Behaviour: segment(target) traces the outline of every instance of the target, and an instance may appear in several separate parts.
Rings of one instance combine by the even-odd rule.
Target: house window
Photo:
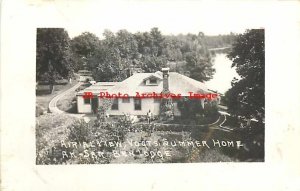
[[[127,98],[122,98],[122,103],[130,103],[130,98],[129,97]]]
[[[91,99],[89,98],[84,98],[84,104],[90,104],[91,103]]]
[[[113,99],[113,104],[112,102],[111,110],[118,110],[118,99]]]
[[[150,78],[149,83],[152,84],[157,84],[157,79],[153,78]]]
[[[140,99],[134,99],[134,109],[137,110],[141,110],[142,104],[141,106],[141,101],[143,100]]]

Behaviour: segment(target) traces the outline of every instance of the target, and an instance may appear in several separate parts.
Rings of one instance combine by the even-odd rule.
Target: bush
[[[89,141],[90,133],[91,133],[90,130],[89,125],[87,122],[86,124],[84,120],[81,120],[77,121],[72,125],[67,128],[70,130],[69,136],[69,140],[76,142],[87,142]]]
[[[160,108],[160,118],[164,120],[173,119],[173,113],[174,107],[173,103],[172,98],[163,98],[161,99]]]
[[[190,99],[185,97],[180,100],[178,100],[177,104],[178,108],[181,113],[181,117],[184,119],[195,119],[197,115],[202,115],[204,111],[203,110],[201,103],[202,102],[198,99]]]

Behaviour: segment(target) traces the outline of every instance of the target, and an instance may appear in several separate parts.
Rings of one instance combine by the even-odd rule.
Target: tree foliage
[[[199,99],[197,100],[195,99],[183,98],[180,100],[178,100],[178,108],[181,114],[181,117],[184,119],[195,119],[197,114],[203,114],[203,108]]]
[[[153,28],[148,32],[143,32],[131,33],[125,30],[119,30],[118,32],[114,33],[108,30],[103,33],[104,39],[100,40],[99,47],[94,52],[88,62],[96,80],[101,81],[120,81],[126,79],[131,74],[130,71],[133,68],[139,68],[145,72],[155,72],[161,70],[162,67],[172,67],[169,62],[176,62],[176,67],[173,71],[184,73],[187,71],[191,73],[191,77],[197,80],[204,81],[211,79],[214,72],[211,55],[206,47],[204,34],[200,33],[197,35],[190,34],[186,35],[168,36],[162,35],[158,28]]]
[[[255,29],[251,30],[247,30],[244,34],[239,35],[235,44],[234,44],[231,52],[227,57],[233,61],[232,67],[236,67],[236,72],[240,75],[241,79],[239,80],[236,79],[232,81],[232,88],[226,92],[226,98],[229,111],[234,115],[243,116],[247,118],[255,118],[261,121],[264,117],[265,105],[265,97],[264,93],[265,89],[264,81],[265,75],[265,54],[264,33],[264,29]]]
[[[71,46],[73,51],[77,54],[81,56],[83,56],[87,58],[95,53],[95,51],[98,47],[100,42],[99,38],[95,35],[91,33],[87,32],[85,32],[80,35],[76,37],[71,40]]]
[[[223,35],[207,36],[205,37],[205,41],[209,49],[212,48],[217,48],[230,47],[235,41],[235,37],[236,39],[237,34],[231,32],[230,34]]]
[[[38,29],[37,33],[37,80],[45,79],[54,81],[55,78],[62,77],[66,77],[76,71],[82,69],[86,69],[91,70],[96,81],[121,81],[132,75],[132,68],[145,72],[155,72],[161,70],[162,67],[170,67],[172,71],[190,75],[190,77],[200,81],[206,81],[212,78],[215,71],[212,64],[212,57],[208,48],[212,46],[216,40],[225,39],[228,37],[219,37],[214,40],[210,37],[206,36],[201,32],[197,35],[193,34],[181,35],[163,35],[159,29],[155,27],[149,31],[132,33],[125,30],[120,30],[115,33],[108,30],[103,33],[103,38],[99,39],[96,35],[86,31],[70,40],[68,34],[64,29]]]
[[[100,46],[93,57],[90,61],[90,65],[92,66],[95,79],[99,81],[121,81],[128,77],[128,71],[130,67],[136,59],[138,55],[138,47],[137,43],[134,39],[134,35],[125,30],[120,30],[115,34],[110,31],[106,30],[103,35],[104,35],[105,39],[101,41]]]
[[[43,80],[48,81],[53,84],[56,79],[62,77],[68,77],[73,71],[71,56],[70,43],[70,39],[67,32],[61,28],[38,28],[37,31],[36,64],[36,76],[37,80]]]
[[[215,74],[215,70],[212,66],[211,58],[210,57],[208,53],[206,56],[201,56],[201,54],[197,54],[196,52],[190,52],[185,55],[186,65],[187,71],[191,72],[190,73],[190,77],[199,81],[207,81],[211,79],[212,79],[214,72]]]
[[[91,58],[96,54],[97,49],[101,48],[100,47],[100,42],[99,38],[95,35],[89,32],[85,32],[80,35],[73,38],[70,43],[73,55],[73,59],[75,63],[76,70],[82,69],[86,69],[84,68],[85,66],[89,69],[91,69],[92,68],[88,66],[90,65],[86,65]]]

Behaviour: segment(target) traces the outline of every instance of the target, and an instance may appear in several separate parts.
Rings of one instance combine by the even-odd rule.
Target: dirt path
[[[59,94],[53,98],[50,102],[48,106],[50,112],[53,113],[62,114],[66,114],[70,116],[80,118],[84,116],[84,114],[71,114],[61,110],[57,107],[57,102],[64,96],[70,92],[73,91],[78,88],[81,84],[79,81],[78,83],[69,89]]]

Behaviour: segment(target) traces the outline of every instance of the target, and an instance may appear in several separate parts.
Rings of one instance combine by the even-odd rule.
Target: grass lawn
[[[75,90],[70,92],[64,96],[57,102],[57,106],[60,110],[65,111],[71,113],[77,113],[77,106],[76,102],[73,101],[76,101],[76,94],[77,92]]]
[[[36,95],[36,103],[37,105],[42,107],[46,109],[48,108],[49,103],[55,96],[77,84],[77,81],[73,80],[71,84],[67,83],[69,84],[63,85],[55,85],[54,88],[54,92],[52,94],[48,94]]]
[[[86,88],[92,85],[89,83],[85,83],[80,86],[80,87],[75,90],[70,92],[62,97],[57,103],[57,107],[61,110],[70,113],[77,113],[76,95],[77,92]]]

